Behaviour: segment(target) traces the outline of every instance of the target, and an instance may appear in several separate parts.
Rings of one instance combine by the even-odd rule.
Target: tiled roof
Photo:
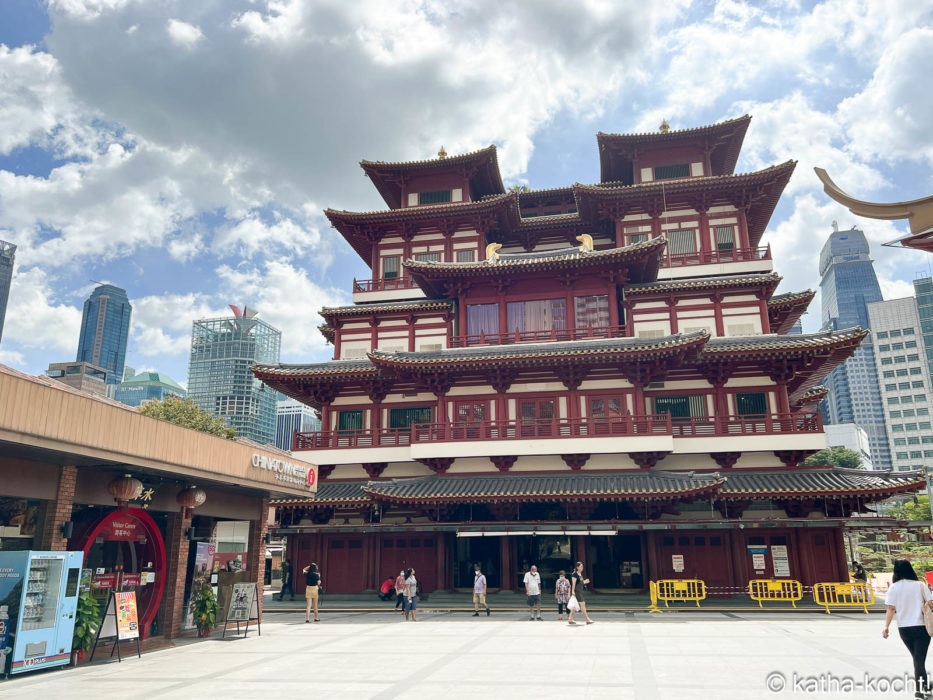
[[[793,292],[772,296],[768,303],[768,310],[771,332],[782,334],[789,332],[798,319],[803,315],[815,295],[815,290],[806,290],[801,292]]]
[[[403,352],[389,353],[378,351],[369,354],[376,366],[397,367],[408,367],[453,365],[459,367],[493,361],[498,363],[517,364],[546,365],[548,360],[561,360],[572,359],[577,362],[598,361],[610,356],[616,359],[650,353],[671,354],[687,348],[702,346],[710,338],[706,330],[693,333],[673,335],[660,338],[635,338],[631,337],[507,345],[498,345],[448,349],[426,352]]]
[[[755,274],[731,275],[717,276],[711,277],[662,280],[639,284],[632,284],[625,287],[625,296],[644,295],[662,292],[708,289],[739,288],[745,287],[770,286],[774,289],[783,278],[776,273],[753,273]]]
[[[324,213],[335,227],[342,222],[377,223],[383,221],[389,222],[435,218],[439,216],[469,215],[477,212],[497,209],[499,205],[515,201],[517,196],[512,193],[505,193],[492,196],[477,201],[467,202],[454,202],[386,210],[358,212],[330,209],[325,209]]]
[[[272,501],[272,505],[284,506],[297,505],[321,506],[336,505],[353,505],[369,503],[371,499],[363,490],[366,482],[357,481],[349,482],[340,482],[322,481],[319,485],[314,499],[284,499]]]
[[[752,117],[746,114],[740,117],[708,125],[686,129],[672,130],[665,133],[660,131],[650,132],[616,133],[597,132],[598,139],[624,140],[641,142],[650,141],[661,141],[673,139],[683,136],[695,136],[715,133],[725,128],[749,123]]]
[[[525,474],[445,476],[434,475],[423,477],[370,482],[364,489],[374,498],[410,502],[429,502],[452,501],[456,502],[535,500],[557,499],[604,500],[635,498],[653,500],[667,499],[714,491],[722,484],[723,479],[716,474],[695,475],[684,473],[654,471],[640,472],[631,474],[611,473],[587,474]]]
[[[802,302],[803,301],[810,302],[814,297],[816,292],[810,289],[799,292],[790,292],[772,296],[768,303],[769,308],[786,306]]]
[[[272,363],[268,364],[258,363],[252,366],[253,373],[261,379],[268,378],[306,377],[313,378],[333,376],[350,377],[361,376],[365,374],[379,374],[376,369],[369,360],[364,358],[357,360],[335,360],[322,363],[308,364],[298,364]]]
[[[449,309],[453,307],[453,302],[448,299],[422,299],[420,300],[374,304],[359,304],[336,307],[325,307],[318,313],[325,318],[342,317],[360,315],[369,315],[375,313],[385,313],[443,309]]]
[[[360,161],[360,165],[365,168],[370,167],[386,169],[417,169],[460,164],[469,162],[486,157],[496,155],[496,145],[491,145],[478,150],[457,155],[410,161],[401,161],[395,162],[375,160],[373,161],[364,159]]]
[[[832,330],[809,334],[791,335],[777,335],[771,334],[748,336],[720,337],[711,339],[704,347],[702,353],[703,357],[720,354],[766,354],[776,351],[797,350],[806,351],[831,349],[835,346],[854,343],[856,345],[870,332],[856,327],[843,330]]]
[[[787,471],[767,471],[745,473],[740,470],[730,471],[720,494],[726,497],[759,497],[801,494],[814,495],[851,495],[855,494],[876,495],[916,490],[925,484],[925,477],[919,472],[902,472],[896,473],[836,468],[816,468]]]

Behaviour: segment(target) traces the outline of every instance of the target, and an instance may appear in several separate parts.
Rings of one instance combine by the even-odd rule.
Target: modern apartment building
[[[840,232],[834,221],[834,230],[824,245],[820,255],[819,270],[821,277],[821,311],[822,329],[830,330],[855,327],[870,328],[867,304],[882,301],[882,295],[869,253],[869,245],[864,233],[856,228]],[[876,371],[873,338],[870,334],[847,361],[832,371],[826,382],[829,392],[822,406],[824,421],[829,424],[856,423],[868,434],[875,469],[886,469],[891,467],[891,457],[885,425],[885,415]]]
[[[912,297],[898,299],[868,304],[868,311],[875,341],[875,358],[878,378],[886,416],[887,432],[894,469],[900,471],[919,469],[933,470],[933,430],[931,426],[931,413],[933,398],[930,394],[931,378],[916,299]]]
[[[926,350],[926,356],[929,372],[933,377],[933,277],[914,279],[915,297],[923,339]]]

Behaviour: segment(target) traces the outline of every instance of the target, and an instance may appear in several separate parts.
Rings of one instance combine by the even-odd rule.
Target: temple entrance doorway
[[[598,590],[642,590],[646,586],[644,572],[642,538],[640,534],[620,534],[610,536],[595,535],[587,538],[587,556],[585,562],[586,569],[591,572],[593,582],[592,587]]]
[[[474,571],[477,564],[486,577],[488,589],[501,587],[500,558],[501,537],[490,536],[488,537],[457,537],[456,542],[456,548],[454,578],[454,588],[472,590],[474,583]]]
[[[532,564],[536,565],[541,578],[543,592],[552,594],[559,571],[564,570],[569,577],[572,570],[571,543],[569,536],[536,534],[532,536],[516,536],[509,539],[514,540],[513,553],[516,571],[514,590],[524,592],[524,576]]]

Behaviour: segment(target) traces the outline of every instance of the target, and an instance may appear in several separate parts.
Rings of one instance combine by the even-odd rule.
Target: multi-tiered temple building
[[[294,449],[319,466],[323,479],[315,501],[279,503],[279,524],[297,568],[315,560],[323,567],[329,592],[370,590],[404,566],[414,566],[426,591],[472,586],[474,562],[482,565],[492,588],[519,589],[524,568],[536,563],[546,578],[582,559],[597,591],[644,587],[657,578],[702,578],[709,586],[742,587],[752,578],[789,576],[804,582],[846,580],[845,527],[892,524],[871,512],[870,503],[923,486],[923,477],[799,467],[800,460],[826,446],[816,405],[826,393],[819,382],[856,349],[868,332],[856,327],[800,336],[787,334],[814,296],[812,291],[774,294],[781,280],[761,239],[795,162],[745,174],[733,173],[750,117],[695,129],[634,135],[598,134],[601,182],[539,191],[505,192],[494,147],[468,154],[404,163],[363,161],[362,167],[390,208],[376,212],[327,211],[332,224],[372,269],[372,280],[354,280],[352,306],[323,309],[321,331],[334,345],[334,360],[315,365],[257,365],[253,370],[266,384],[321,411],[322,431],[295,434]]]

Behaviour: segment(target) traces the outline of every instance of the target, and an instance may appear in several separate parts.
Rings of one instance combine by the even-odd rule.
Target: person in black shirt
[[[586,593],[586,587],[591,581],[587,578],[583,578],[583,562],[576,562],[571,578],[571,597],[575,597],[586,620],[586,625],[593,624],[594,621],[590,619],[586,610],[586,605],[585,601]],[[576,610],[570,610],[568,617],[568,621],[570,625],[574,625],[578,624],[573,620]]]
[[[322,580],[316,563],[312,563],[303,569],[306,580],[305,598],[306,596],[306,624],[311,622],[310,616],[312,605],[314,612],[314,621],[319,623],[318,610],[319,593]]]
[[[284,600],[284,596],[287,589],[290,594],[290,600],[294,600],[293,575],[293,569],[289,559],[285,559],[282,565],[282,586],[279,597],[280,601]]]

